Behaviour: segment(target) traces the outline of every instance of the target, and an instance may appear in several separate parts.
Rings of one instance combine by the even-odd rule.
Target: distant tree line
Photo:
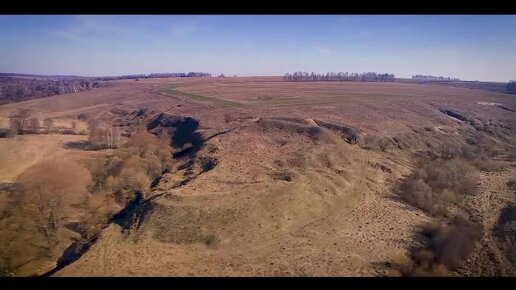
[[[0,105],[2,104],[9,103],[55,95],[70,93],[74,93],[91,89],[100,86],[101,82],[88,79],[66,79],[56,80],[48,79],[26,78],[0,77]]]
[[[395,74],[370,72],[360,73],[336,72],[328,72],[325,74],[319,74],[304,72],[297,72],[291,73],[287,73],[283,76],[285,81],[381,81],[386,82],[395,80]]]
[[[110,76],[95,78],[97,80],[107,81],[108,80],[135,79],[156,78],[165,78],[188,77],[211,77],[211,73],[199,72],[189,72],[187,73],[159,73],[141,74],[137,74],[117,76]]]
[[[66,76],[54,75],[40,75],[26,74],[0,73],[0,105],[8,103],[18,102],[26,100],[56,95],[79,92],[102,86],[103,81],[127,79],[154,78],[192,77],[211,77],[211,73],[199,72],[190,72],[186,73],[161,73],[139,74],[117,76],[95,77]]]
[[[511,80],[507,83],[506,88],[509,93],[516,93],[516,80]]]
[[[412,76],[412,79],[417,80],[426,80],[443,81],[460,81],[460,79],[456,78],[445,77],[441,76],[423,75],[416,75]]]

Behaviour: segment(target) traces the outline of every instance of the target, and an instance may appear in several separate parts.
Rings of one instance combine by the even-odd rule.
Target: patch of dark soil
[[[269,175],[275,180],[278,180],[290,182],[293,180],[294,175],[292,172],[285,170],[281,170],[279,171],[273,172],[273,173]]]
[[[318,125],[325,128],[337,133],[341,138],[345,139],[346,142],[350,144],[354,144],[358,142],[359,138],[358,131],[358,129],[353,127],[341,124],[334,123],[322,121],[322,120],[315,119],[314,121]]]
[[[484,126],[482,122],[476,119],[470,117],[465,114],[453,109],[439,109],[440,112],[449,116],[453,118],[464,122],[472,126],[476,129],[481,131]]]
[[[14,191],[18,188],[18,184],[16,183],[9,183],[3,182],[1,183],[0,184],[0,192],[7,192]]]
[[[11,130],[3,128],[0,128],[0,138],[7,138],[12,136],[12,134]]]
[[[215,168],[218,163],[218,161],[216,158],[212,157],[199,157],[199,162],[201,166],[202,170],[202,173],[209,171]]]
[[[295,122],[287,121],[278,119],[266,118],[261,118],[257,123],[262,129],[269,130],[278,130],[285,131],[291,133],[304,135],[310,138],[314,142],[322,140],[325,132],[319,127],[306,125]]]
[[[469,118],[463,114],[459,112],[452,109],[440,109],[440,113],[441,112],[449,116],[464,122],[469,123],[473,120]]]

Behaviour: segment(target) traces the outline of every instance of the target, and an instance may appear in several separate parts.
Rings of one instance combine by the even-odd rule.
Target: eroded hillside
[[[33,116],[71,119],[90,124],[92,119],[109,124],[107,133],[120,133],[120,144],[111,142],[107,148],[87,146],[92,142],[91,133],[60,148],[92,175],[82,189],[73,192],[82,201],[66,200],[62,220],[54,227],[59,245],[44,255],[38,253],[40,246],[14,242],[19,238],[5,234],[17,231],[7,225],[15,220],[25,223],[23,206],[12,202],[19,196],[32,196],[35,191],[12,188],[4,195],[3,234],[19,247],[34,248],[30,262],[13,262],[15,251],[3,251],[5,274],[20,275],[93,276],[131,275],[146,276],[372,276],[395,275],[514,275],[510,247],[502,241],[500,216],[515,199],[514,190],[507,185],[516,174],[514,165],[515,101],[512,96],[497,93],[447,87],[401,84],[359,84],[355,83],[295,84],[264,78],[237,78],[233,80],[148,80],[136,82],[120,81],[92,91],[46,98],[0,107],[0,115],[5,118],[20,108],[32,109]],[[467,229],[468,244],[461,253],[448,250],[463,242],[454,227]],[[26,184],[23,177],[35,171],[36,163],[12,182]],[[13,138],[47,138],[51,135],[32,134]],[[25,231],[22,236],[29,237],[38,230]],[[4,147],[14,139],[0,139]],[[495,102],[504,106],[489,106],[485,102]]]

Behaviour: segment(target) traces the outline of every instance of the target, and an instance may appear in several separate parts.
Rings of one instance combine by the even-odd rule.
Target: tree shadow
[[[83,140],[84,141],[70,141],[64,144],[63,148],[70,150],[79,150],[92,151],[106,149],[105,146],[92,144],[91,142]]]

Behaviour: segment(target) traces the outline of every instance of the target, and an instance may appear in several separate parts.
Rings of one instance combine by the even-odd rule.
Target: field
[[[145,192],[145,199],[124,214],[105,222],[85,249],[75,254],[73,261],[62,263],[63,253],[57,253],[41,262],[28,262],[21,267],[8,270],[13,275],[40,275],[52,270],[51,276],[378,276],[404,274],[391,268],[395,260],[409,255],[412,249],[420,244],[416,235],[424,223],[447,223],[454,215],[467,216],[469,220],[482,225],[482,236],[474,245],[468,259],[449,269],[448,276],[514,275],[514,267],[501,249],[493,232],[503,209],[515,200],[514,191],[505,185],[516,173],[511,144],[514,140],[516,116],[516,96],[498,92],[427,84],[364,82],[284,82],[280,77],[253,77],[249,78],[183,78],[110,81],[102,87],[76,93],[48,97],[0,106],[0,125],[7,129],[9,115],[20,109],[30,109],[32,117],[42,119],[51,117],[62,130],[69,128],[72,121],[78,122],[78,131],[87,131],[88,120],[117,124],[124,130],[144,120],[150,133],[154,128],[170,130],[170,149],[173,153],[172,167],[162,173]],[[476,144],[488,144],[499,151],[486,156],[460,157],[472,167],[479,192],[449,205],[447,216],[438,216],[404,200],[399,186],[426,160],[424,154],[441,154],[442,147],[460,145],[474,150],[485,147]],[[77,160],[110,157],[120,149],[83,150],[66,146],[69,142],[88,141],[87,135],[66,135],[56,133],[23,135],[0,139],[0,183],[14,183],[28,170],[40,162],[54,158]],[[74,242],[69,232],[61,239],[60,250]],[[7,193],[1,193],[3,210],[8,207]],[[68,222],[82,219],[70,212]]]

